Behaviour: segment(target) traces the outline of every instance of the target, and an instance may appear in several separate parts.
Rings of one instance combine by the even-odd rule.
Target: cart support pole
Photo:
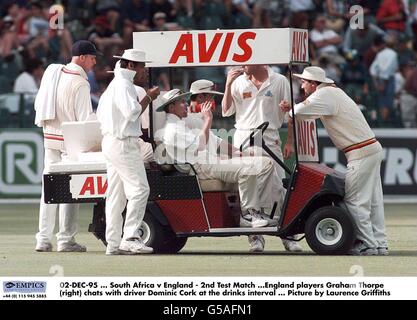
[[[151,101],[148,107],[149,117],[149,130],[148,135],[152,146],[154,151],[155,151],[156,145],[154,140],[154,136],[153,129],[154,128],[153,121],[153,102]],[[149,88],[152,88],[152,68],[149,68],[148,72]]]

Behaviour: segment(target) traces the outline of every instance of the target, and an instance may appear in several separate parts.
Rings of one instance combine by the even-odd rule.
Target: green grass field
[[[213,238],[191,238],[185,247],[179,254],[173,255],[105,256],[105,246],[87,231],[92,216],[92,211],[89,205],[82,205],[77,241],[88,246],[88,253],[38,253],[34,251],[38,217],[38,205],[9,205],[1,204],[0,209],[0,276],[52,276],[57,268],[63,271],[64,276],[241,276],[353,276],[358,269],[362,270],[364,276],[417,276],[417,205],[386,205],[386,222],[389,240],[390,256],[384,257],[318,256],[311,251],[305,241],[301,243],[305,251],[299,254],[290,254],[285,252],[280,240],[273,237],[266,237],[266,251],[262,254],[249,254],[247,237]]]

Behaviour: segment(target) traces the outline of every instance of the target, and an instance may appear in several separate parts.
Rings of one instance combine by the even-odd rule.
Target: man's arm
[[[147,91],[146,95],[140,102],[140,104],[142,108],[141,114],[145,111],[147,107],[151,102],[157,98],[160,93],[160,91],[159,87],[153,87]]]
[[[199,146],[198,150],[201,151],[206,149],[209,139],[213,116],[211,110],[211,104],[209,101],[205,101],[202,106],[203,124],[200,135],[201,138],[199,142]]]
[[[316,119],[322,116],[329,115],[334,115],[337,111],[337,107],[328,92],[323,88],[315,92],[302,102],[295,105],[294,107],[294,111],[297,116],[299,116],[312,119]],[[289,112],[289,116],[292,117],[292,112],[290,103],[287,101],[281,101],[280,106],[282,111]]]
[[[222,112],[223,116],[228,116],[232,114],[231,112],[232,112],[231,108],[233,104],[232,87],[232,85],[235,79],[243,73],[243,68],[232,68],[228,73],[225,88],[225,90],[221,105],[222,105]]]
[[[287,159],[291,157],[294,152],[293,125],[293,121],[291,117],[289,117],[288,122],[288,130],[286,143],[284,147],[283,154],[284,159]]]
[[[94,112],[93,112],[90,93],[90,88],[88,84],[82,84],[76,92],[76,94],[74,100],[74,106],[75,116],[77,121],[85,121],[91,119],[92,116]]]

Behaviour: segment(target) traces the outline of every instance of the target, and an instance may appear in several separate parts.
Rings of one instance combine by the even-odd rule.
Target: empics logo
[[[40,134],[33,132],[9,132],[0,132],[0,194],[9,195],[17,194],[28,195],[33,195],[40,194],[43,164],[43,142]]]
[[[12,282],[6,282],[8,283],[4,283],[4,288],[9,289],[16,287],[14,286],[16,285]]]
[[[4,293],[16,292],[21,293],[45,293],[47,285],[46,282],[40,281],[6,281],[8,282],[3,282],[3,289]]]

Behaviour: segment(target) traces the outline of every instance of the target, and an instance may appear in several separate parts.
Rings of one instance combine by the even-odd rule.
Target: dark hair
[[[385,42],[383,36],[380,36],[380,35],[376,37],[375,38],[373,42],[373,43],[375,46],[379,46],[383,44],[385,44]]]
[[[25,62],[25,71],[29,73],[31,73],[38,68],[42,66],[43,66],[43,64],[41,60],[36,58],[31,58]]]

